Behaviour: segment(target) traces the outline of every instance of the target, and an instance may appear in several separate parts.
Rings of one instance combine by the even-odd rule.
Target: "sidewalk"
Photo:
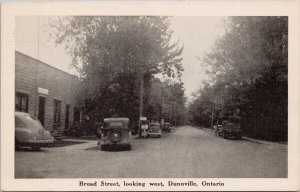
[[[61,147],[53,148],[49,148],[50,150],[63,151],[79,150],[83,150],[89,148],[97,146],[97,142],[99,141],[95,140],[91,140],[75,139],[63,139],[66,141],[75,141],[86,142],[81,144],[77,144]]]

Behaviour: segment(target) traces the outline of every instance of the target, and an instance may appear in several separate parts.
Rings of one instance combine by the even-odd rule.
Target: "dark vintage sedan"
[[[228,121],[223,121],[221,125],[219,125],[215,126],[215,134],[224,138],[228,138],[231,137],[237,139],[242,139],[242,131],[239,124]]]
[[[104,120],[104,126],[102,129],[101,137],[99,143],[101,147],[102,150],[113,149],[111,148],[115,149],[118,147],[124,147],[128,150],[131,150],[132,136],[131,131],[128,126],[129,122],[129,118],[107,118],[105,119]]]
[[[167,122],[162,125],[162,130],[165,132],[171,132],[172,124],[171,123],[167,123]]]
[[[32,148],[34,150],[38,150],[42,147],[44,147],[54,142],[54,138],[52,136],[49,131],[45,130],[44,128],[39,121],[40,120],[33,119],[30,115],[30,114],[22,112],[15,112],[15,147],[17,148],[23,146],[28,146]]]
[[[161,128],[159,123],[149,123],[147,134],[148,137],[161,137]]]

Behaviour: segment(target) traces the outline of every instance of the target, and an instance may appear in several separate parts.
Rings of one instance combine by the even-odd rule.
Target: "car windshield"
[[[120,121],[115,121],[117,122],[110,122],[108,123],[109,127],[122,127],[123,125],[124,124]]]
[[[234,129],[238,128],[238,125],[234,123],[233,123],[229,122],[231,123],[227,123],[226,122],[225,127],[230,129]]]
[[[149,128],[150,129],[159,129],[161,127],[159,125],[153,124],[151,125],[150,123]]]

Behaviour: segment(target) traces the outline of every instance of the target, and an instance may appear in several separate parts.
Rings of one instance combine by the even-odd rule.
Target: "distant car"
[[[161,137],[161,128],[159,123],[149,123],[147,134],[148,137]]]
[[[170,123],[164,123],[162,126],[162,130],[165,132],[170,132],[172,127],[172,124]]]
[[[15,112],[15,145],[16,147],[27,146],[31,147],[34,150],[38,150],[42,147],[44,147],[54,142],[54,139],[49,131],[45,130],[44,128],[39,121],[40,120],[33,119],[30,115],[30,114],[22,112]]]
[[[132,135],[130,130],[128,126],[129,122],[129,118],[108,118],[104,119],[104,127],[102,128],[102,132],[100,140],[100,145],[102,150],[105,150],[112,147],[116,148],[120,146],[122,147],[126,147],[127,150],[131,150],[132,139]]]
[[[214,126],[215,132],[215,134],[224,138],[227,138],[232,137],[236,139],[242,139],[242,131],[239,124],[228,121],[223,121],[221,125],[218,125]]]

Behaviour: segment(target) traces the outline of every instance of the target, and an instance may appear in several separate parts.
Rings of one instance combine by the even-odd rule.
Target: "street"
[[[163,134],[162,138],[133,139],[132,147],[132,151],[101,151],[97,145],[97,141],[87,141],[87,143],[55,148],[42,148],[39,152],[27,151],[15,151],[15,177],[18,178],[283,178],[287,177],[287,145],[268,142],[255,142],[247,139],[239,140],[225,139],[213,135],[211,131],[199,129],[189,126],[181,126],[171,131],[173,132]]]

